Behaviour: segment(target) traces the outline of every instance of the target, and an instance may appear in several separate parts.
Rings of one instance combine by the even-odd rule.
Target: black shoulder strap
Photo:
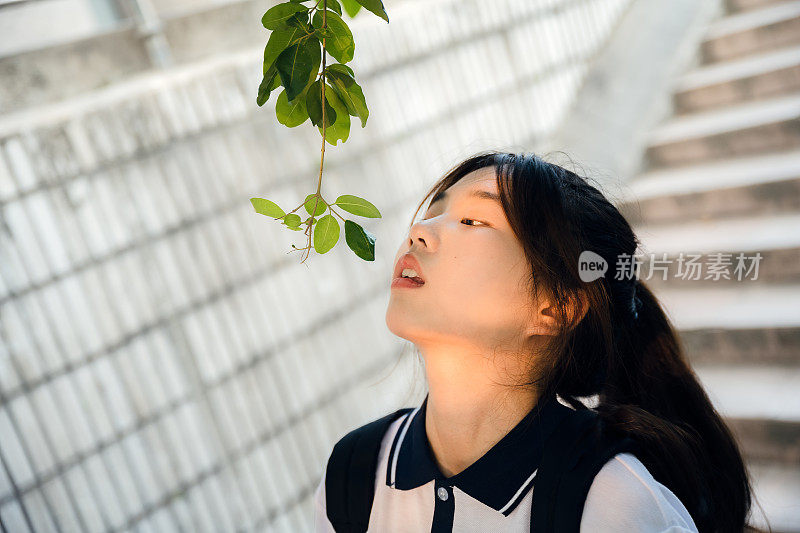
[[[366,424],[349,432],[335,444],[327,463],[325,484],[326,498],[326,514],[337,533],[362,533],[367,531],[374,496],[377,462],[381,443],[388,428],[397,418],[414,408],[402,408],[381,418]]]
[[[620,434],[611,434],[597,413],[590,409],[581,409],[569,413],[555,430],[545,445],[542,459],[534,486],[530,530],[539,533],[579,533],[581,518],[586,497],[595,476],[608,460],[619,453],[626,452],[636,453],[639,444],[631,438]]]

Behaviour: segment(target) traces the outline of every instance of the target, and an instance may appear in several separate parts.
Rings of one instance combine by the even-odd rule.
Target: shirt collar
[[[448,478],[441,473],[436,463],[426,435],[425,418],[428,394],[422,404],[410,412],[403,420],[393,440],[389,455],[386,481],[386,485],[402,490],[414,489],[435,479],[438,484],[455,486],[484,504],[508,516],[525,496],[534,483],[536,473],[541,459],[544,443],[562,418],[572,409],[562,404],[553,396],[541,399],[514,428],[473,464],[457,474]]]

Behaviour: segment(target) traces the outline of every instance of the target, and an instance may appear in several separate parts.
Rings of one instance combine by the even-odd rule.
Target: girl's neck
[[[435,460],[441,471],[448,478],[462,471],[475,462],[515,427],[536,404],[539,395],[529,390],[503,386],[491,387],[459,387],[458,394],[448,387],[443,391],[431,383],[426,404],[425,429]]]

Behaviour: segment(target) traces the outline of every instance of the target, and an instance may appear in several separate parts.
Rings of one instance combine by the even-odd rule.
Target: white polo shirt
[[[560,399],[535,406],[513,429],[472,465],[448,479],[439,470],[428,443],[425,428],[426,396],[421,406],[401,416],[391,424],[383,438],[379,454],[375,483],[375,495],[369,521],[368,532],[526,532],[530,531],[532,496],[545,441],[570,407]],[[686,533],[698,531],[687,509],[668,488],[655,480],[643,464],[631,453],[620,453],[608,461],[596,475],[588,493],[581,519],[580,532],[595,533],[629,531],[643,533]],[[315,492],[317,533],[333,533],[334,529],[326,515],[325,474]]]

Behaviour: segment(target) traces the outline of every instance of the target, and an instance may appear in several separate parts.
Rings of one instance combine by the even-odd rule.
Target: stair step
[[[792,327],[771,327],[734,329],[726,327],[706,328],[687,330],[680,330],[680,336],[687,353],[693,365],[732,365],[745,363],[778,366],[800,366],[800,325]]]
[[[727,16],[709,25],[705,40],[701,45],[701,52],[704,63],[715,62],[800,43],[800,1],[792,0]]]
[[[705,284],[695,287],[690,286],[670,287],[663,290],[653,290],[670,320],[678,330],[715,329],[800,328],[800,284],[793,283],[779,284],[753,284],[742,281],[736,288],[724,287],[715,287]]]
[[[766,523],[763,517],[766,513],[773,533],[800,533],[800,467],[796,465],[787,465],[779,463],[760,461],[748,461],[747,465],[751,475],[754,497],[764,510],[764,514],[755,502],[752,506],[752,513],[753,519],[749,522],[765,529]]]
[[[750,101],[785,95],[800,90],[800,45],[700,67],[682,76],[674,87],[675,94],[674,99],[676,113],[684,114]]]
[[[639,278],[656,291],[671,288],[712,288],[731,290],[758,285],[800,283],[800,212],[766,216],[700,220],[673,224],[657,224],[634,227],[641,244],[637,252],[640,263]],[[690,269],[690,260],[695,263]]]
[[[706,192],[728,187],[748,186],[791,179],[800,176],[800,149],[793,151],[763,154],[703,163],[678,169],[671,168],[650,170],[641,174],[633,180],[621,199],[621,203],[667,196]]]
[[[759,9],[782,2],[784,0],[726,0],[725,4],[727,12],[730,14],[738,13],[755,9]]]
[[[754,499],[751,523],[764,529],[767,517],[773,532],[800,532],[800,393],[800,261],[800,16],[800,1],[776,3],[772,0],[724,0],[732,14],[710,25],[701,47],[703,66],[681,77],[673,87],[675,116],[650,134],[646,156],[649,169],[633,181],[615,204],[633,225],[641,244],[639,277],[651,288],[679,333],[682,344],[701,383],[741,446],[752,479]],[[677,278],[678,255],[699,254],[703,269],[700,280]],[[709,278],[709,266],[720,252],[730,261],[731,280]],[[650,275],[648,259],[660,260],[663,253],[669,261],[668,279]],[[736,280],[737,254],[745,254],[744,278]],[[757,280],[749,269],[755,255],[760,253]]]
[[[739,251],[735,250],[700,254],[693,252],[667,254],[659,253],[649,253],[640,258],[641,264],[641,278],[654,290],[660,290],[665,287],[698,287],[711,286],[724,289],[740,287],[742,284],[757,285],[800,283],[800,247],[751,251]],[[696,270],[689,269],[690,259],[697,263]],[[651,272],[651,261],[654,267]]]
[[[752,102],[715,110],[675,117],[653,131],[648,138],[647,156],[651,167],[677,166],[727,158],[769,152],[789,151],[800,147],[800,93],[762,101]]]
[[[749,30],[756,29],[783,21],[792,19],[800,16],[800,1],[796,0],[776,2],[769,5],[742,13],[731,14],[712,22],[708,27],[706,34],[706,39],[713,39],[736,34]]]
[[[631,224],[638,225],[644,222],[651,224],[670,222],[794,211],[800,211],[800,149],[788,152],[770,153],[700,164],[689,167],[660,169],[645,173],[634,179],[618,198],[616,205]]]
[[[796,424],[800,423],[800,396],[797,392],[800,381],[800,365],[792,367],[772,367],[756,364],[729,366],[693,366],[698,377],[718,411],[727,418],[744,419],[764,419],[789,422]]]
[[[694,252],[705,253],[734,251],[751,252],[779,249],[788,249],[800,247],[800,213],[791,213],[768,216],[744,217],[720,219],[699,220],[681,224],[639,226],[634,229],[641,242],[643,250],[647,253],[667,253],[671,255],[683,252]]]
[[[787,464],[800,464],[800,422],[762,418],[730,418],[725,420],[734,433],[744,453],[748,460],[769,461]]]

